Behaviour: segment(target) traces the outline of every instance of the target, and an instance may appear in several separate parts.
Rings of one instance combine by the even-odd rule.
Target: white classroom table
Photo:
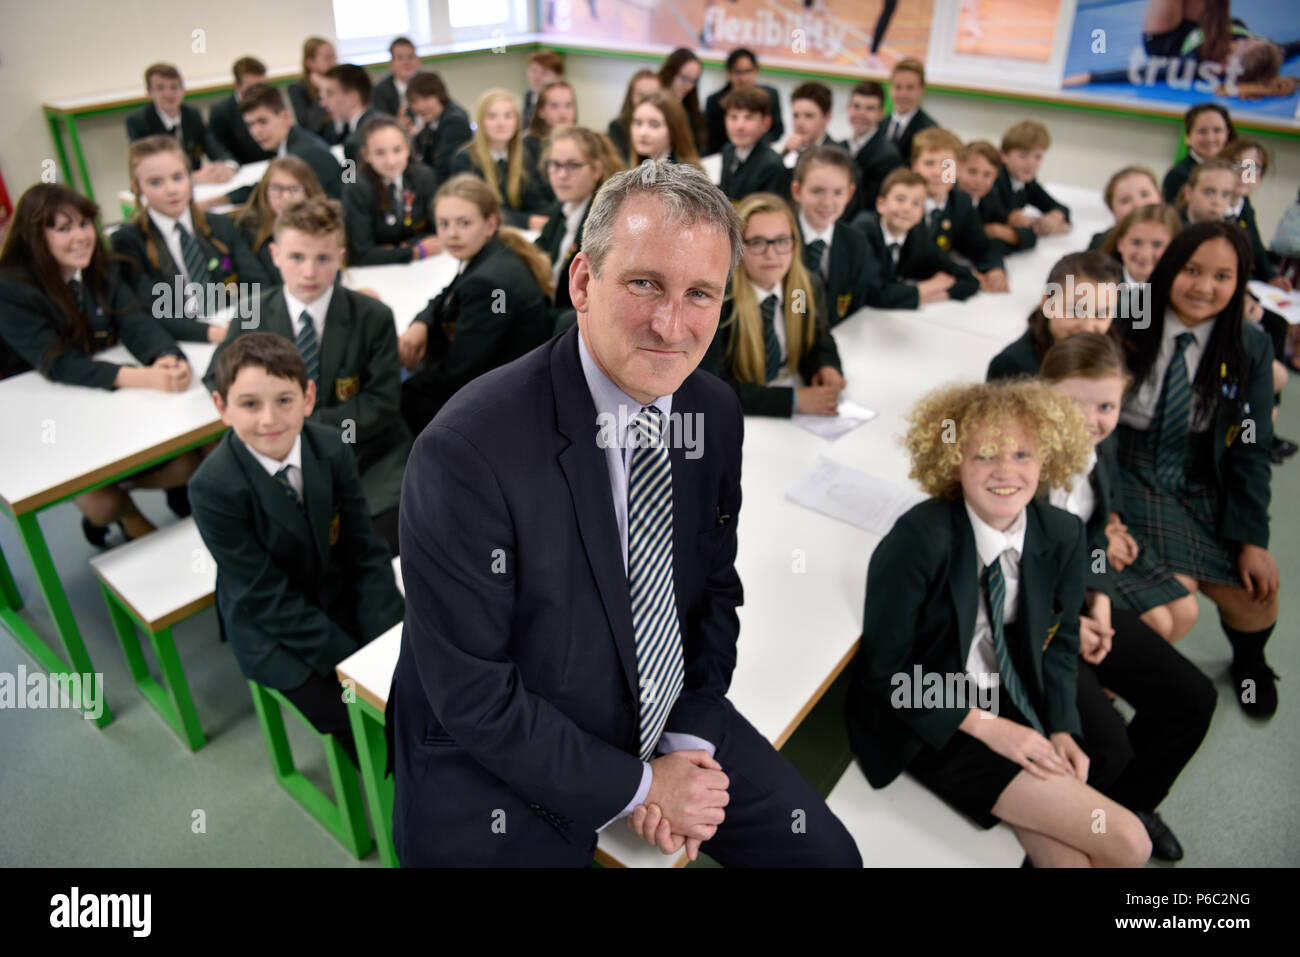
[[[102,390],[50,382],[34,370],[0,381],[0,449],[0,503],[16,522],[67,656],[65,660],[17,614],[22,602],[3,559],[0,555],[0,616],[23,646],[49,672],[94,673],[37,520],[38,512],[86,491],[122,479],[207,442],[225,429],[200,379],[216,348],[212,343],[179,343],[195,373],[189,389],[183,393],[164,393],[149,389]],[[120,363],[135,361],[121,344],[99,354],[98,358]],[[97,724],[101,727],[113,719],[106,706]]]

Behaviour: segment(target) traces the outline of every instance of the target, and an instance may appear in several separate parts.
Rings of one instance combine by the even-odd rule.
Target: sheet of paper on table
[[[876,417],[877,412],[859,405],[841,396],[837,409],[838,414],[834,416],[796,413],[790,418],[793,423],[806,430],[829,440],[834,440]]]
[[[1288,292],[1260,280],[1251,279],[1248,284],[1248,289],[1265,309],[1281,315],[1289,324],[1300,325],[1300,291]]]
[[[792,501],[883,536],[890,530],[898,517],[927,497],[916,489],[899,486],[819,456],[812,469],[801,477],[786,494]]]

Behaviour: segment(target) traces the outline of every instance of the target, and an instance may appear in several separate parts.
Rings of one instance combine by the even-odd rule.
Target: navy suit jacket
[[[402,865],[582,865],[590,862],[598,829],[621,812],[635,795],[643,773],[638,753],[637,668],[628,585],[595,408],[580,365],[576,326],[519,359],[476,379],[456,394],[418,438],[408,464],[401,505],[401,555],[408,610],[388,708],[396,776],[394,839]],[[716,377],[696,370],[673,395],[672,414],[699,416],[703,454],[690,459],[679,441],[671,450],[675,595],[683,645],[686,681],[664,728],[720,742],[728,709],[725,699],[735,664],[741,584],[735,569],[743,419],[737,396]]]

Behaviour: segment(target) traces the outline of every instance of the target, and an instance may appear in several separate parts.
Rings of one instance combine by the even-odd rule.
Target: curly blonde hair
[[[1070,477],[1083,472],[1092,443],[1083,418],[1069,398],[1041,382],[1021,380],[974,384],[950,384],[924,395],[908,416],[909,428],[903,441],[912,463],[911,475],[929,495],[955,500],[961,493],[959,470],[964,450],[974,436],[984,430],[985,445],[1001,447],[1008,423],[1020,423],[1034,444],[1041,464],[1040,488],[1059,487],[1070,488]]]

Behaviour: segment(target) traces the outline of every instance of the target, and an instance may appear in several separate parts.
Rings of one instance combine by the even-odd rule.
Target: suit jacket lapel
[[[330,528],[333,520],[332,495],[333,482],[328,463],[316,453],[309,428],[304,424],[301,447],[301,455],[306,505],[306,515],[320,568],[324,569],[329,564],[330,550]]]
[[[275,479],[255,460],[242,442],[234,438],[232,433],[232,446],[237,464],[242,468],[264,511],[306,546],[310,546],[312,542],[306,518]]]
[[[351,300],[341,287],[333,290],[323,332],[323,340],[320,347],[320,391],[317,401],[326,402],[333,387],[345,352],[353,332]]]
[[[180,266],[174,261],[165,237],[153,218],[149,216],[149,227],[154,237],[159,259],[159,270],[165,275],[182,273]]]
[[[623,564],[621,543],[614,511],[604,450],[598,445],[596,411],[578,359],[577,330],[576,326],[561,337],[552,350],[551,369],[558,431],[570,442],[558,455],[558,461],[568,483],[581,537],[622,664],[628,689],[637,688],[637,669],[628,580]]]
[[[964,668],[969,655],[978,604],[980,600],[979,587],[980,564],[974,541],[974,534],[961,497],[952,503],[951,513],[953,550],[949,588],[956,614],[960,658],[957,666]]]
[[[1020,564],[1018,615],[1026,648],[1021,655],[1013,655],[1018,666],[1027,657],[1032,662],[1034,687],[1041,696],[1044,687],[1042,669],[1042,643],[1046,636],[1048,618],[1051,610],[1046,605],[1050,595],[1049,575],[1043,559],[1052,546],[1044,531],[1036,502],[1027,506],[1027,525],[1023,553]],[[1027,683],[1028,679],[1022,673],[1021,678]]]

